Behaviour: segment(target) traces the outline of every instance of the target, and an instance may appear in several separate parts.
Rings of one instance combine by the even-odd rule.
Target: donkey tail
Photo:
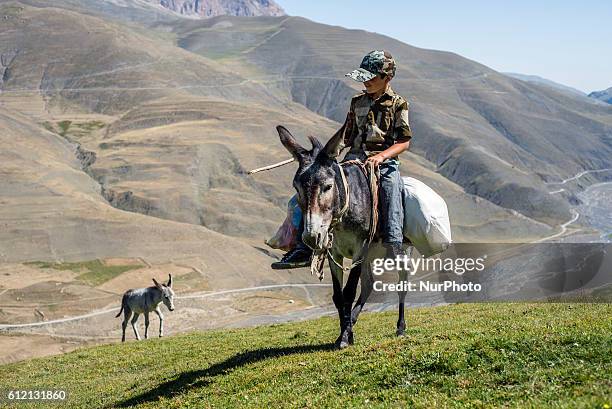
[[[119,312],[115,317],[115,318],[119,317],[122,313],[126,304],[126,297],[125,293],[122,298],[121,308]]]
[[[119,312],[115,317],[115,318],[119,317],[122,313],[124,309],[123,303]]]

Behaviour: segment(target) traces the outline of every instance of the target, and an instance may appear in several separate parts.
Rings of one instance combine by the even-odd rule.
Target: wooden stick
[[[263,171],[269,170],[275,168],[288,164],[294,161],[296,159],[292,158],[274,164],[251,170],[246,173],[249,175]]]

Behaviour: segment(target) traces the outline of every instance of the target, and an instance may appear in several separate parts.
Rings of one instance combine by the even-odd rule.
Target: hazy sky
[[[302,16],[318,22],[381,33],[418,47],[451,51],[484,64],[498,71],[537,75],[588,92],[612,87],[612,0],[554,1],[550,0],[478,1],[427,1],[303,0],[276,0],[288,14]]]

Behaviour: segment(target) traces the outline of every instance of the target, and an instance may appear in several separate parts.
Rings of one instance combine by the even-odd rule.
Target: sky
[[[579,1],[557,0],[471,1],[421,1],[309,0],[276,0],[289,15],[302,16],[317,22],[381,33],[417,47],[440,50],[451,51],[486,65],[498,71],[535,75],[588,92],[612,87],[612,0],[587,0]]]

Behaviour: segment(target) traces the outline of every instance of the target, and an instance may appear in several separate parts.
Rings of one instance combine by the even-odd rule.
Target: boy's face
[[[384,80],[379,74],[371,80],[366,81],[363,83],[365,87],[368,94],[374,94],[381,91],[385,89],[390,79],[386,76]]]

